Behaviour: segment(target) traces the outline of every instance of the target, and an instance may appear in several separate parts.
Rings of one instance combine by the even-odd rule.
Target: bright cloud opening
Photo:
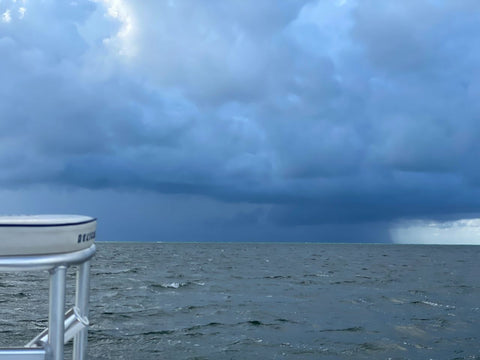
[[[11,21],[11,17],[10,10],[6,10],[2,15],[2,21],[6,23],[12,22]]]
[[[26,8],[24,7],[20,7],[18,10],[20,20],[21,19],[23,19],[25,15],[26,11]]]
[[[480,219],[464,219],[456,221],[439,222],[414,221],[407,223],[397,225],[389,230],[393,241],[400,244],[435,244],[480,245]]]
[[[17,18],[21,20],[25,17],[25,14],[27,10],[25,5],[26,1],[22,0],[2,1],[0,0],[0,15],[1,13],[0,21],[4,23],[10,23]]]
[[[132,33],[134,27],[133,22],[134,24],[132,13],[125,2],[121,0],[100,0],[100,2],[104,3],[107,8],[107,15],[117,20],[122,24],[120,29],[114,38],[108,38],[104,40],[104,44],[117,43],[119,55],[130,56],[134,56],[136,52],[133,40],[131,39]]]

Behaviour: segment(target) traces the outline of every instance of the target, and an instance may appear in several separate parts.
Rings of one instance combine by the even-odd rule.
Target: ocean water
[[[90,359],[436,359],[480,359],[480,246],[430,246],[408,245],[232,243],[98,243],[98,252],[92,264],[89,346]],[[47,273],[1,273],[0,278],[0,346],[22,346],[46,325],[48,294]],[[70,273],[69,294],[73,294],[73,269]],[[74,295],[69,296],[66,301],[71,304]]]

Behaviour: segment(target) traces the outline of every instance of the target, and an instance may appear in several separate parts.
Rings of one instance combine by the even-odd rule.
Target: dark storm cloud
[[[212,1],[205,4],[193,1],[137,2],[132,1],[64,2],[0,2],[0,145],[1,183],[5,188],[32,184],[63,185],[88,188],[148,189],[162,193],[199,194],[229,202],[272,204],[271,212],[248,212],[241,221],[264,221],[288,225],[301,225],[387,221],[403,218],[474,216],[479,213],[480,159],[480,84],[479,5],[473,1],[359,1],[261,1]]]

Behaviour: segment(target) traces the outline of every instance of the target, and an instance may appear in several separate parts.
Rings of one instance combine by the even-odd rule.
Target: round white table
[[[23,348],[5,349],[0,349],[0,359],[45,359],[64,360],[64,342],[74,338],[73,359],[82,360],[86,358],[88,315],[89,285],[90,259],[95,255],[96,219],[88,216],[72,215],[22,215],[18,216],[0,216],[0,271],[32,271],[47,270],[50,274],[48,329],[41,333]],[[75,306],[65,314],[66,272],[70,265],[78,265],[76,279]]]

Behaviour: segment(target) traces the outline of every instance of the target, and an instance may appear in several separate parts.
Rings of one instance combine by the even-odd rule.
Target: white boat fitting
[[[0,256],[11,255],[33,255],[74,252],[88,247],[94,242],[96,225],[96,219],[87,216],[69,215],[41,215],[29,216],[24,215],[20,216],[0,216]]]
[[[42,215],[28,216],[21,216],[0,216],[0,271],[32,271],[47,270],[50,274],[49,311],[48,320],[48,328],[22,348],[0,349],[0,359],[22,359],[35,360],[39,359],[64,360],[64,344],[73,338],[74,342],[73,355],[74,360],[86,360],[88,316],[89,282],[90,260],[95,254],[96,219],[91,217],[75,215]],[[76,283],[75,306],[65,314],[66,270],[70,265],[77,265]]]

